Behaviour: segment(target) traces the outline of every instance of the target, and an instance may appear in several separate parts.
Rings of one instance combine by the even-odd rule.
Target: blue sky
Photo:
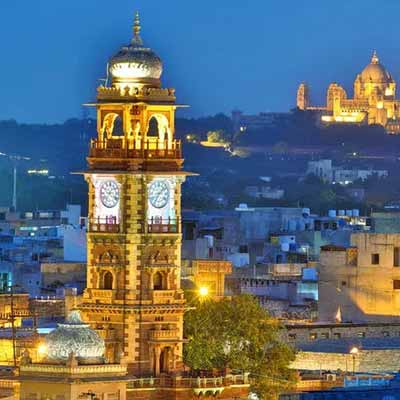
[[[136,8],[141,12],[143,40],[161,56],[164,62],[163,85],[176,87],[179,102],[192,105],[182,116],[200,116],[229,111],[236,107],[250,113],[265,111],[284,111],[294,106],[297,86],[303,79],[310,84],[313,99],[318,103],[324,101],[326,88],[330,81],[340,82],[351,92],[354,77],[369,61],[372,49],[376,49],[381,60],[396,80],[400,81],[400,54],[397,28],[400,14],[400,1],[396,0],[280,0],[152,0],[2,0],[0,6],[0,43],[2,83],[0,87],[0,119],[14,118],[22,122],[57,122],[81,115],[81,104],[94,98],[98,79],[104,77],[107,59],[130,40],[133,15]]]

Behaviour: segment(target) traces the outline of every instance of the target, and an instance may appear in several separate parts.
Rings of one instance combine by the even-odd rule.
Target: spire
[[[379,58],[378,58],[376,50],[374,50],[373,53],[371,60],[371,63],[374,64],[378,64],[379,62]]]
[[[143,45],[143,42],[140,35],[141,28],[140,21],[139,13],[140,12],[136,11],[134,20],[133,31],[134,35],[132,41],[132,45],[135,47],[139,47]]]

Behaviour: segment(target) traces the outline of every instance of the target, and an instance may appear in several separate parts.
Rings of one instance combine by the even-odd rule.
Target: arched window
[[[113,289],[113,276],[111,272],[108,271],[104,274],[103,281],[104,282],[103,287],[104,289],[109,290]]]
[[[159,126],[157,118],[153,116],[153,117],[150,118],[148,127],[147,136],[150,137],[159,137]]]
[[[162,290],[163,288],[163,277],[161,273],[160,272],[156,272],[153,279],[153,289],[156,290]]]

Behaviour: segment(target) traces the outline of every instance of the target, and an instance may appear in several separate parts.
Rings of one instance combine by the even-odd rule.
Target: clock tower
[[[85,177],[89,187],[87,246],[87,286],[80,309],[85,319],[105,340],[106,356],[110,362],[126,362],[130,373],[140,376],[154,376],[179,370],[182,364],[182,331],[185,300],[180,286],[181,234],[180,218],[181,214],[181,186],[187,174],[181,170],[183,162],[180,141],[174,138],[174,116],[176,108],[174,89],[161,87],[162,61],[152,50],[144,45],[140,35],[140,17],[136,14],[131,42],[110,59],[108,65],[108,82],[98,88],[96,103],[92,104],[97,110],[97,138],[91,140],[87,171]]]

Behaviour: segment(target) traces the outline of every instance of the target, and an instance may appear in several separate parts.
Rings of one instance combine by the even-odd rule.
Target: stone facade
[[[301,351],[297,353],[295,361],[291,364],[291,368],[301,370],[320,371],[318,370],[329,371],[335,371],[340,370],[346,372],[353,372],[353,364],[354,366],[354,372],[371,373],[398,372],[400,363],[400,349],[364,350],[361,348],[356,356],[348,353],[315,352],[311,351]]]
[[[329,324],[322,324],[314,323],[312,324],[287,324],[282,331],[282,340],[290,343],[294,345],[306,343],[321,339],[349,339],[372,338],[376,339],[392,337],[400,337],[400,323],[368,323],[348,324],[344,323],[338,324],[333,323]]]
[[[344,322],[400,322],[400,234],[358,233],[351,236],[351,247],[347,248],[335,246],[325,246],[321,249],[319,287],[319,320],[324,321],[333,321],[338,318]]]

